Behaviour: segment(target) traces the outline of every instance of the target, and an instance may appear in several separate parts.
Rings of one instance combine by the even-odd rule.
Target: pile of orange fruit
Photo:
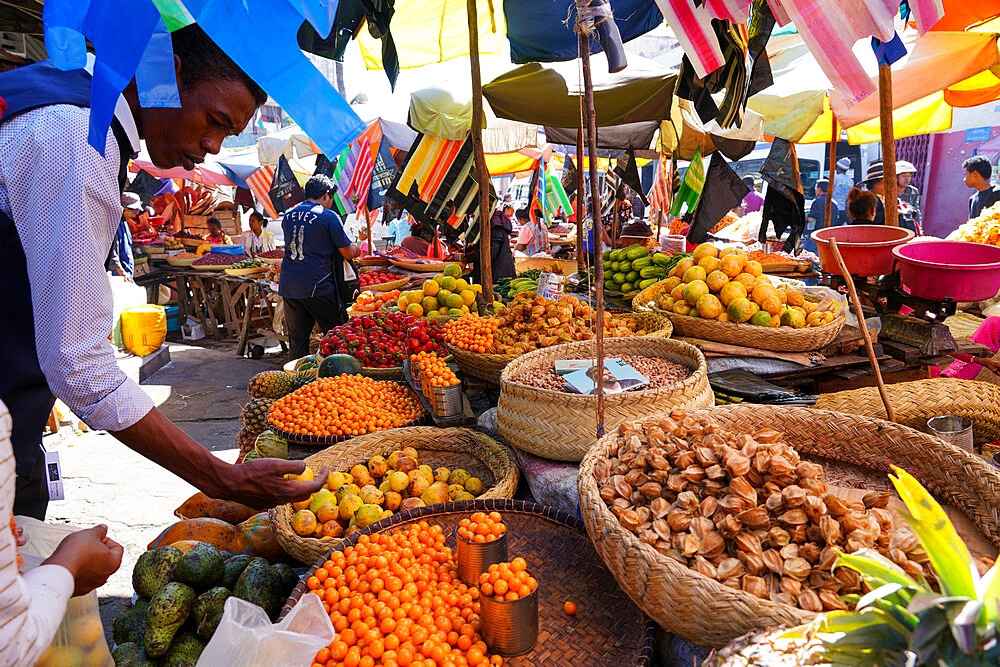
[[[471,542],[484,543],[493,542],[506,532],[506,527],[500,514],[494,511],[488,514],[484,512],[474,512],[469,519],[461,519],[456,533],[461,537]]]
[[[448,366],[446,361],[433,352],[420,352],[411,356],[410,361],[414,365],[428,377],[428,383],[432,386],[448,386],[460,384],[461,382],[455,374]]]
[[[527,567],[525,559],[518,557],[508,562],[490,565],[487,571],[481,574],[479,580],[479,590],[481,595],[493,598],[498,601],[513,601],[530,595],[537,587],[537,580],[527,572]]]
[[[461,349],[479,353],[489,352],[493,346],[494,340],[493,334],[497,330],[499,322],[491,318],[482,318],[468,313],[457,319],[446,322],[444,326],[445,337],[448,342]]]
[[[350,309],[353,313],[377,312],[385,305],[399,299],[401,293],[398,289],[385,292],[362,291],[358,296],[355,302]]]
[[[268,413],[269,423],[281,430],[295,434],[325,436],[354,436],[396,427],[419,418],[425,413],[419,397],[407,388],[395,382],[374,380],[365,376],[344,374],[333,378],[321,378],[275,401]]]
[[[309,592],[320,597],[336,631],[335,640],[315,655],[312,667],[361,667],[388,666],[453,667],[504,664],[501,655],[490,655],[479,632],[480,590],[461,583],[452,550],[445,545],[446,537],[441,527],[421,521],[395,532],[361,536],[356,545],[331,553],[330,558],[306,581]]]

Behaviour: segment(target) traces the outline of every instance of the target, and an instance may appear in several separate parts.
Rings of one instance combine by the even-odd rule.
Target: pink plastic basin
[[[909,241],[914,237],[914,232],[903,228],[880,225],[849,225],[819,229],[811,234],[811,238],[816,242],[822,270],[832,274],[843,275],[829,245],[829,238],[835,239],[841,255],[850,274],[863,277],[885,275],[893,272],[893,260],[892,249]]]
[[[992,298],[1000,288],[1000,247],[971,242],[949,241],[921,241],[894,248],[892,252],[898,261],[902,286],[914,296],[927,299],[938,300],[949,297],[957,301],[977,301]]]

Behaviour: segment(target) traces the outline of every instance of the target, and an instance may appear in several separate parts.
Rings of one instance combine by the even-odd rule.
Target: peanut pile
[[[817,612],[848,608],[839,595],[862,592],[859,573],[844,567],[832,569],[838,552],[874,548],[914,577],[931,575],[929,561],[917,538],[901,519],[896,527],[888,507],[889,491],[868,493],[861,502],[850,502],[828,492],[821,465],[803,460],[793,448],[782,441],[782,434],[768,428],[751,434],[730,432],[711,420],[675,411],[667,418],[622,425],[606,457],[594,467],[600,495],[623,526],[659,552],[727,586],[770,600]]]
[[[649,384],[635,388],[641,390],[654,389],[677,385],[687,379],[691,375],[691,371],[685,366],[659,358],[636,355],[616,355],[641,374],[649,379]],[[533,387],[558,391],[566,391],[564,379],[556,373],[553,365],[536,367],[528,369],[513,377],[512,381]]]

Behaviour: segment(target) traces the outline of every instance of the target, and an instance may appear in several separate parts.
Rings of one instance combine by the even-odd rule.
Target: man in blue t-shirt
[[[282,221],[285,249],[280,272],[279,293],[284,303],[284,313],[291,357],[295,359],[309,354],[308,343],[314,324],[318,323],[324,332],[347,321],[346,307],[347,285],[357,278],[350,261],[361,254],[360,247],[352,245],[344,231],[340,217],[329,209],[333,204],[334,184],[326,175],[315,175],[308,180],[304,189],[306,200],[298,204],[284,214]]]

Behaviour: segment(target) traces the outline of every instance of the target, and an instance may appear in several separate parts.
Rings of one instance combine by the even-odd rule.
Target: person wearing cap
[[[915,233],[920,234],[921,222],[921,206],[919,190],[912,183],[916,173],[916,168],[912,163],[900,160],[896,162],[897,186],[897,195],[900,207],[901,226],[914,229]]]
[[[134,276],[134,259],[132,253],[132,236],[130,226],[137,223],[140,214],[145,214],[140,197],[136,193],[124,192],[121,196],[123,211],[117,230],[115,238],[111,241],[110,250],[106,262],[106,269],[113,274],[124,278],[130,282]]]
[[[749,193],[743,198],[742,205],[745,214],[762,210],[764,202],[764,197],[757,191],[754,176],[747,175],[742,179],[749,189]]]
[[[869,164],[865,177],[864,182],[866,189],[876,195],[877,199],[877,204],[874,218],[872,224],[881,225],[885,225],[884,188],[884,183],[883,162],[880,160]]]
[[[855,185],[854,181],[847,173],[851,166],[851,162],[849,158],[845,157],[840,159],[836,163],[832,187],[830,190],[830,196],[840,211],[840,224],[846,224],[847,220],[846,215],[846,210],[847,196],[851,189]]]
[[[965,184],[977,190],[970,198],[969,209],[969,219],[979,217],[983,210],[1000,201],[1000,186],[991,185],[992,166],[985,156],[978,155],[965,160],[962,165],[965,172]]]
[[[816,182],[815,189],[815,197],[810,206],[806,219],[806,227],[802,237],[803,248],[812,252],[816,252],[816,245],[811,236],[812,231],[826,227],[826,203],[829,190],[829,180],[821,179]],[[831,227],[841,224],[840,210],[836,202],[831,202]]]

